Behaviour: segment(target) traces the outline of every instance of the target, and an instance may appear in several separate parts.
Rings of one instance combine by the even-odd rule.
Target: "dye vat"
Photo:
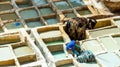
[[[10,1],[12,0],[0,0],[0,2]]]
[[[112,36],[112,38],[116,41],[119,46],[120,44],[120,35],[118,36]]]
[[[101,20],[97,21],[97,22],[94,28],[99,28],[109,26],[113,25],[112,24],[111,20]]]
[[[32,1],[36,4],[34,5],[43,5],[48,3],[47,0],[34,0]]]
[[[33,55],[34,53],[34,52],[30,47],[26,46],[22,46],[20,47],[14,48],[15,55],[18,57],[29,55]]]
[[[8,4],[0,4],[0,11],[2,11],[9,10],[13,8],[12,5]]]
[[[0,33],[3,33],[4,32],[2,28],[0,26]]]
[[[11,35],[4,35],[0,36],[0,45],[8,44],[13,43],[20,42],[20,36],[18,35],[13,34]]]
[[[101,37],[99,38],[101,42],[102,42],[105,47],[105,49],[106,47],[108,51],[114,51],[120,49],[120,47],[119,49],[120,45],[116,44],[112,39],[111,37],[107,36],[105,37]]]
[[[53,38],[48,38],[43,40],[47,46],[56,45],[63,45],[64,42],[62,37],[57,37]]]
[[[120,57],[113,53],[104,53],[106,54],[101,54],[97,56],[96,57],[96,58],[98,62],[98,63],[102,65],[102,67],[119,67],[120,61]],[[115,61],[114,62],[114,60],[115,60]]]
[[[58,30],[52,30],[50,31],[42,32],[40,33],[40,37],[45,39],[46,38],[60,37],[61,36],[61,32]]]
[[[66,58],[66,56],[63,50],[59,50],[59,51],[52,52],[52,54],[56,61],[61,60]]]
[[[50,25],[59,23],[59,19],[58,19],[55,17],[51,18],[46,18],[45,20],[49,26]]]
[[[114,20],[116,24],[116,25],[120,26],[120,19],[116,19],[118,20]]]
[[[96,63],[80,63],[80,65],[79,63],[80,67],[90,67],[88,66],[93,67],[99,67],[101,66]]]
[[[42,26],[45,25],[41,22],[43,21],[37,20],[29,20],[31,21],[26,21],[27,26],[30,28],[39,27],[37,26]]]
[[[106,35],[114,33],[119,33],[120,31],[118,28],[103,28],[105,29],[101,29],[90,31],[89,32],[90,36],[93,38],[100,36]]]
[[[65,17],[68,18],[75,18],[77,16],[75,14],[71,12],[72,13],[64,13]]]
[[[16,2],[17,6],[20,8],[28,7],[32,6],[32,2],[29,0],[28,0],[24,3],[22,3]]]
[[[11,51],[9,47],[0,47],[0,54],[1,52],[0,57],[0,61],[6,60],[13,59],[13,56]]]
[[[90,10],[86,9],[82,9],[84,10],[78,10],[77,12],[81,15],[88,15],[92,14]]]
[[[15,29],[24,28],[23,24],[20,22],[12,22],[5,24],[5,26],[8,30]]]
[[[95,54],[100,53],[98,52],[103,52],[105,49],[101,47],[100,43],[96,40],[88,40],[84,42],[83,41],[83,46],[86,50],[90,50]],[[93,48],[94,46],[94,50]]]
[[[18,19],[18,16],[14,13],[8,13],[4,14],[1,14],[0,16],[2,20],[13,20]]]
[[[14,58],[12,53],[9,47],[5,46],[7,47],[0,47],[0,54],[1,52],[0,57],[0,66],[3,65],[13,65],[14,63]]]
[[[65,1],[61,1],[59,2],[54,2],[54,4],[59,10],[63,10],[70,9],[71,8],[69,4]]]
[[[84,2],[81,0],[69,0],[69,1],[73,7],[78,7],[84,5]]]
[[[36,10],[34,9],[30,9],[26,10],[23,10],[19,12],[21,17],[24,19],[34,18],[38,17],[38,14]]]
[[[72,64],[68,64],[57,66],[60,67],[75,67],[74,64],[70,63]]]
[[[44,16],[51,14],[54,14],[54,10],[53,12],[52,8],[48,7],[44,8],[41,8],[39,9],[40,13]]]

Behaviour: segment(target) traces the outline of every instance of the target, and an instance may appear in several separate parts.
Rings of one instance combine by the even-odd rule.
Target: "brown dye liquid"
[[[13,20],[18,19],[18,16],[14,13],[11,13],[7,14],[1,14],[0,16],[2,20]]]
[[[8,4],[0,4],[0,11],[2,11],[9,10],[13,8],[12,5]]]

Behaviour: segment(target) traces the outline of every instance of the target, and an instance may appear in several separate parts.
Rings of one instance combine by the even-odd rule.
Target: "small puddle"
[[[18,19],[18,16],[14,13],[8,13],[4,14],[1,14],[0,16],[2,20],[13,20]]]
[[[61,1],[59,2],[54,2],[55,5],[58,9],[63,10],[70,9],[71,8],[69,4],[65,1]]]
[[[13,8],[13,6],[9,4],[0,4],[0,11],[2,11],[9,10]]]
[[[23,19],[34,18],[38,17],[38,14],[36,10],[34,9],[30,9],[26,10],[20,11],[20,15]]]
[[[54,10],[53,12],[52,8],[48,7],[44,8],[39,9],[39,10],[43,16],[49,15],[50,14],[54,14]]]

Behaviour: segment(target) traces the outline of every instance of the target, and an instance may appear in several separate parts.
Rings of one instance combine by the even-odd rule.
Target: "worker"
[[[80,47],[78,47],[78,44],[80,46],[79,41],[78,40],[74,41],[76,40],[71,40],[70,42],[66,44],[66,50],[72,50],[73,57],[75,55],[77,55],[78,56],[80,52]],[[75,49],[79,48],[78,49],[78,50]]]

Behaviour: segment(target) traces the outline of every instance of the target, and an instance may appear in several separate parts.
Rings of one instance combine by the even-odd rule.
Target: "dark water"
[[[43,23],[40,21],[32,21],[30,22],[26,22],[27,26],[30,28],[38,27],[39,26],[43,26]]]
[[[33,0],[33,2],[37,5],[43,5],[48,3],[47,0]]]
[[[69,4],[65,1],[60,1],[62,2],[54,2],[55,5],[58,9],[63,10],[70,9],[71,8]]]
[[[47,18],[49,19],[45,19],[48,25],[55,24],[59,22],[60,21],[56,18]]]
[[[18,16],[14,13],[11,13],[7,14],[1,14],[0,16],[2,20],[13,20],[18,19]]]
[[[21,22],[13,22],[5,24],[5,27],[8,29],[14,29],[23,28],[23,26]],[[16,24],[20,23],[19,24],[19,25]]]
[[[84,5],[84,2],[81,0],[69,0],[73,7],[76,7]]]
[[[36,10],[34,9],[28,9],[30,10],[26,10],[20,11],[20,15],[23,19],[34,18],[38,17],[38,14]]]
[[[39,9],[41,13],[43,16],[51,14],[53,14],[55,12],[51,9],[53,8],[48,8],[50,7],[46,8],[43,8]]]
[[[13,6],[9,4],[0,4],[0,11],[9,10],[13,8]]]

